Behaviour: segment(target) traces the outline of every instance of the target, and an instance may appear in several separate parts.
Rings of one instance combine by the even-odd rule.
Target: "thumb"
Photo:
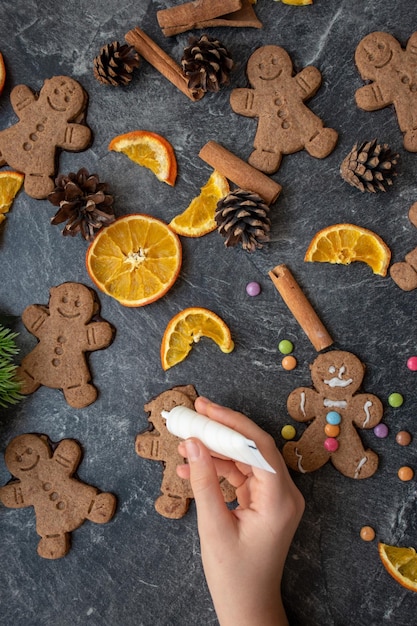
[[[185,441],[186,452],[190,471],[190,481],[196,505],[198,518],[199,529],[200,533],[206,533],[212,531],[216,531],[221,524],[222,519],[227,519],[229,512],[225,504],[223,495],[221,491],[214,461],[206,447],[198,439],[189,439]]]

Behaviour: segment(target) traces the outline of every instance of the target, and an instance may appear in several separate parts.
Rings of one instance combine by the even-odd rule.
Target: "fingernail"
[[[210,400],[207,398],[203,396],[200,396],[198,397],[199,403],[206,405],[210,404]]]
[[[198,459],[200,455],[200,450],[198,445],[195,441],[191,440],[186,440],[185,443],[187,457],[190,461],[194,461]]]

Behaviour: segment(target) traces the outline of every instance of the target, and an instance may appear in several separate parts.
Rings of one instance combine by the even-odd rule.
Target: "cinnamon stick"
[[[199,152],[199,157],[224,176],[233,182],[239,187],[258,194],[268,205],[273,203],[278,197],[282,189],[280,185],[272,179],[246,162],[242,160],[214,141],[209,141]]]
[[[301,327],[317,351],[321,351],[333,344],[333,340],[320,320],[310,303],[286,265],[282,264],[277,266],[268,273],[270,277],[282,298]]]
[[[125,34],[125,39],[128,44],[133,46],[139,54],[180,90],[192,100],[196,101],[202,98],[204,94],[204,90],[191,90],[188,86],[188,79],[184,74],[181,67],[166,53],[142,30],[137,27]]]
[[[262,28],[262,24],[258,19],[249,0],[195,0],[192,2],[187,2],[181,5],[158,11],[157,14],[157,20],[165,36],[170,36],[184,32],[188,30],[220,26],[249,27]]]

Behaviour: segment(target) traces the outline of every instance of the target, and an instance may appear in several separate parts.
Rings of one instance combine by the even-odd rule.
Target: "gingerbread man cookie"
[[[239,88],[232,91],[230,101],[233,111],[244,116],[258,118],[258,124],[254,142],[254,150],[248,160],[251,165],[270,175],[278,170],[283,154],[290,154],[304,149],[311,155],[317,158],[323,158],[329,155],[336,146],[338,135],[335,130],[324,127],[322,120],[303,103],[315,94],[320,86],[322,77],[320,71],[313,66],[307,67],[294,76],[292,62],[287,52],[279,46],[267,45],[256,50],[249,59],[247,66],[247,75],[252,88]]]
[[[405,51],[391,34],[383,32],[372,32],[363,39],[357,47],[355,54],[355,61],[362,79],[372,81],[356,91],[355,97],[358,107],[366,111],[374,111],[393,104],[396,112],[399,126],[403,134],[404,148],[412,152],[417,152],[417,32],[413,33],[409,39]]]
[[[0,500],[6,507],[15,508],[34,507],[36,518],[36,531],[41,538],[36,552],[43,558],[56,559],[66,555],[70,547],[70,533],[82,525],[86,519],[100,524],[108,522],[113,516],[116,508],[116,499],[113,494],[101,492],[96,488],[81,482],[73,476],[81,460],[81,448],[76,441],[69,439],[61,440],[54,450],[45,435],[25,434],[13,439],[6,448],[5,463],[12,475],[17,478],[0,488]]]
[[[57,76],[47,80],[37,96],[27,85],[18,85],[11,92],[11,104],[19,120],[16,124],[0,132],[0,166],[7,165],[25,174],[24,189],[29,196],[39,199],[46,198],[54,189],[54,177],[56,173],[56,155],[58,149],[74,151],[79,151],[87,148],[91,141],[91,130],[80,122],[87,104],[87,95],[79,83],[68,76]]]
[[[346,476],[357,479],[362,479],[373,475],[378,468],[378,455],[370,449],[365,450],[356,428],[369,429],[374,427],[382,420],[383,410],[382,403],[376,395],[357,393],[364,377],[365,367],[359,359],[351,353],[343,351],[331,351],[318,356],[310,367],[312,380],[316,389],[300,387],[294,390],[287,399],[287,408],[292,418],[300,422],[311,422],[299,440],[286,443],[283,448],[283,456],[288,466],[303,473],[314,471],[330,460],[336,469]]]
[[[143,458],[161,461],[164,465],[164,469],[161,487],[161,494],[155,502],[155,509],[162,516],[173,519],[178,519],[184,516],[188,510],[190,501],[194,497],[189,481],[179,477],[176,472],[177,465],[182,464],[186,461],[178,452],[178,445],[181,439],[169,433],[166,427],[165,420],[162,416],[161,411],[168,411],[179,405],[194,409],[194,403],[197,397],[196,389],[191,385],[174,387],[170,390],[163,392],[144,406],[145,411],[149,412],[150,429],[137,435],[135,445],[136,453]],[[222,477],[219,482],[226,502],[232,502],[235,498],[235,489]]]
[[[410,291],[417,288],[417,248],[413,248],[405,257],[404,261],[394,263],[390,269],[390,274],[395,283],[404,291]],[[417,202],[410,207],[408,215],[409,219],[413,226],[417,227]]]
[[[79,283],[69,282],[50,289],[49,306],[30,305],[23,311],[22,320],[29,332],[39,339],[39,344],[23,359],[16,376],[23,382],[21,392],[26,395],[32,393],[42,385],[52,388],[62,389],[66,400],[73,408],[83,408],[94,402],[97,397],[97,390],[91,382],[91,377],[85,353],[105,348],[112,342],[114,331],[111,325],[105,321],[90,321],[99,313],[99,305],[96,294],[93,290]]]

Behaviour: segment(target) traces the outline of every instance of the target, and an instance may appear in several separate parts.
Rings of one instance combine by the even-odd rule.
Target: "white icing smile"
[[[338,387],[343,388],[348,386],[354,381],[351,378],[347,379],[342,378],[346,370],[345,366],[341,366],[337,374],[338,375],[323,381],[326,385],[332,388]],[[333,366],[329,366],[329,374],[333,374],[336,372],[336,368]]]

